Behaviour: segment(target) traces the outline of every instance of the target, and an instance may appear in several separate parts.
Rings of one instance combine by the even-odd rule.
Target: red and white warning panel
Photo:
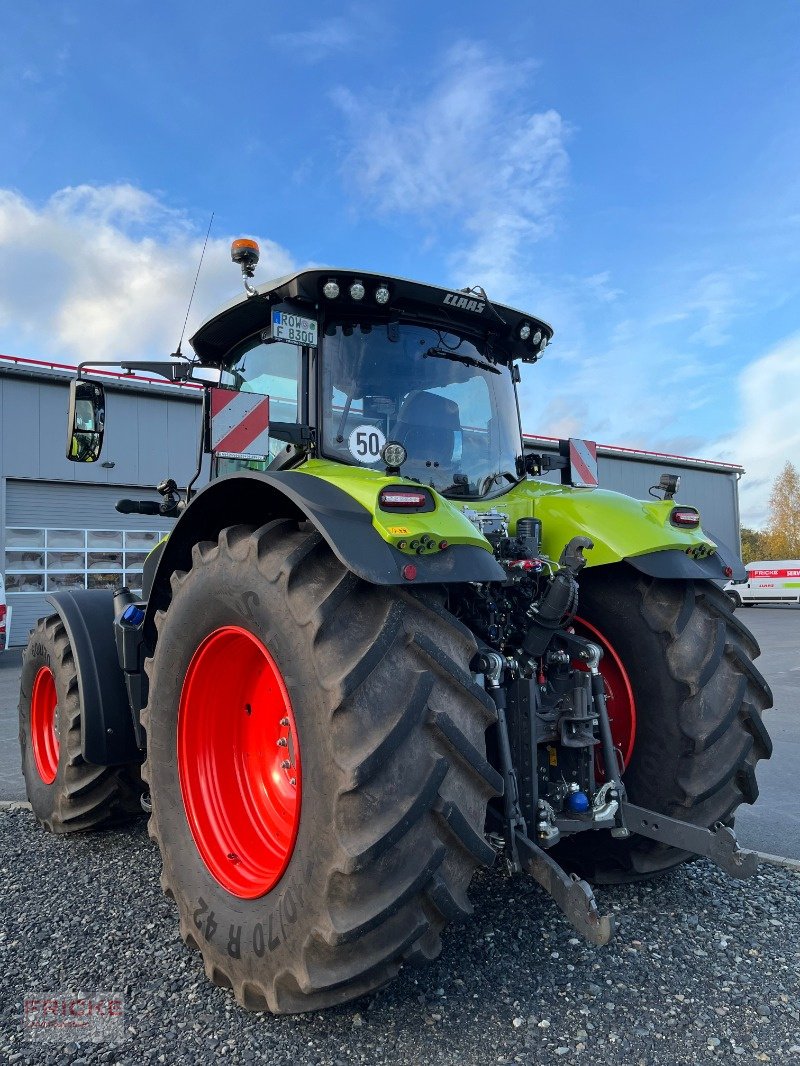
[[[598,486],[597,442],[575,438],[569,438],[570,483],[576,487],[588,487],[592,488]]]
[[[261,460],[269,458],[269,397],[252,393],[244,393],[222,388],[211,388],[211,450],[220,456]]]

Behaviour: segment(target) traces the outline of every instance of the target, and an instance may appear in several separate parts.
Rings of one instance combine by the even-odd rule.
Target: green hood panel
[[[602,489],[579,489],[531,479],[518,484],[506,493],[486,501],[452,501],[429,489],[436,509],[416,514],[390,513],[378,509],[378,495],[385,486],[419,487],[416,482],[370,469],[348,466],[325,459],[311,459],[295,471],[324,479],[348,494],[372,515],[374,528],[386,542],[414,556],[409,542],[427,533],[435,542],[430,551],[438,551],[438,543],[470,545],[492,551],[491,545],[462,512],[464,507],[481,512],[494,509],[508,516],[512,536],[519,518],[534,516],[542,521],[542,551],[550,558],[557,561],[565,545],[575,536],[588,536],[596,546],[585,554],[589,566],[605,565],[640,555],[671,549],[686,552],[698,560],[713,554],[717,545],[699,529],[687,530],[674,527],[669,520],[675,501],[641,501],[620,493]]]
[[[716,545],[699,527],[693,530],[677,528],[669,520],[676,501],[642,501],[611,490],[574,488],[531,479],[514,487],[504,496],[490,503],[500,511],[509,515],[512,534],[519,518],[532,515],[542,521],[542,550],[549,558],[557,560],[567,542],[576,535],[586,536],[594,542],[594,548],[585,554],[589,566],[602,565],[657,551],[676,549],[690,553],[696,559],[715,553]],[[486,504],[471,504],[477,510],[487,510]]]

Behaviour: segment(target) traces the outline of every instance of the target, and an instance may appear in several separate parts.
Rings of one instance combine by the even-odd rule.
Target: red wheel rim
[[[292,856],[299,823],[301,799],[300,751],[295,721],[286,685],[274,659],[256,636],[241,627],[229,626],[215,630],[200,644],[190,663],[182,689],[178,719],[177,750],[180,786],[190,831],[207,869],[223,888],[236,897],[250,899],[264,895],[279,881]]]
[[[43,666],[38,671],[34,680],[31,701],[31,735],[34,758],[39,775],[46,784],[53,783],[57,773],[60,747],[56,727],[57,694],[53,673],[49,667]]]
[[[575,632],[597,644],[604,650],[599,669],[605,683],[608,712],[614,746],[621,755],[623,770],[627,767],[634,749],[636,732],[636,707],[632,686],[626,670],[615,648],[598,629],[584,619],[576,618],[573,623]],[[596,775],[600,781],[604,780],[602,760],[598,758],[596,766]],[[585,664],[575,660],[574,666],[585,669]]]

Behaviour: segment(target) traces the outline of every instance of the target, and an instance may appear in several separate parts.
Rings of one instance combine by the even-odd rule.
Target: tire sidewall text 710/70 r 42
[[[171,602],[156,618],[159,634],[153,657],[148,661],[149,701],[144,717],[148,747],[145,771],[154,808],[149,828],[162,850],[164,890],[177,902],[183,939],[200,949],[209,978],[232,988],[243,1006],[285,1013],[339,1004],[385,984],[404,962],[436,957],[444,924],[471,911],[465,892],[475,867],[493,860],[483,834],[487,802],[502,782],[485,757],[485,729],[495,719],[494,706],[467,669],[477,647],[471,634],[436,602],[364,583],[341,565],[316,531],[289,520],[276,520],[258,529],[240,525],[222,531],[218,541],[195,545],[190,572],[173,574]],[[266,649],[286,689],[296,732],[291,742],[299,754],[300,815],[294,845],[286,847],[285,868],[273,885],[253,898],[242,898],[236,874],[215,876],[199,850],[184,800],[193,769],[179,756],[179,717],[195,710],[182,699],[184,676],[209,635],[233,631],[249,634]],[[247,751],[236,718],[262,713],[257,699],[248,709],[220,692],[219,715],[229,718],[231,745],[246,782],[248,758],[264,758],[264,751]],[[204,831],[196,818],[195,836]]]

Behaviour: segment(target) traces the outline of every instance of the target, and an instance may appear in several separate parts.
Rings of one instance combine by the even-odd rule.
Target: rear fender
[[[47,598],[56,610],[67,631],[75,661],[82,717],[81,742],[82,756],[90,763],[100,765],[117,765],[137,760],[140,753],[136,741],[131,710],[115,643],[113,593],[109,590],[75,590],[51,594]]]
[[[176,570],[190,570],[192,546],[201,541],[215,541],[223,528],[238,524],[260,526],[280,516],[310,521],[345,567],[362,579],[376,585],[409,585],[403,571],[411,562],[417,571],[412,585],[502,581],[506,574],[488,549],[459,543],[432,555],[411,557],[386,542],[374,527],[370,511],[342,489],[322,478],[294,471],[260,472],[244,471],[214,480],[195,496],[178,521],[165,544],[155,572],[145,620],[145,641],[153,648],[157,636],[154,623],[155,611],[167,608],[171,596],[170,575]]]
[[[712,555],[696,558],[680,550],[668,549],[627,558],[626,562],[639,571],[649,576],[658,578],[686,580],[709,580],[717,582],[725,582],[733,578],[739,579],[746,574],[746,570],[736,555],[718,545],[718,550]]]

